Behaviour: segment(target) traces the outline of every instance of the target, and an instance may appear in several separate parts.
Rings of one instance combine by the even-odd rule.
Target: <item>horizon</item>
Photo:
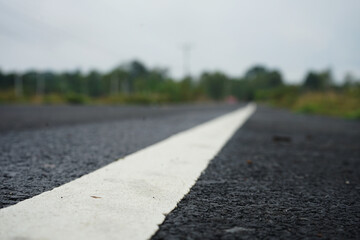
[[[144,65],[149,71],[154,70],[165,70],[167,76],[172,80],[176,82],[182,81],[184,79],[189,77],[196,81],[201,79],[201,75],[207,73],[213,74],[214,73],[220,73],[226,75],[229,79],[236,80],[246,80],[245,76],[247,72],[255,67],[259,66],[264,68],[269,71],[277,71],[282,75],[282,80],[285,84],[292,85],[301,85],[305,83],[306,78],[310,73],[314,73],[318,74],[324,72],[329,71],[331,75],[334,84],[339,85],[344,84],[344,78],[338,81],[333,77],[333,69],[311,70],[304,73],[303,76],[304,77],[297,82],[292,82],[285,79],[283,73],[281,69],[274,68],[270,68],[266,65],[256,64],[252,65],[241,74],[235,75],[231,75],[226,72],[219,70],[209,71],[205,70],[196,76],[192,75],[188,76],[181,76],[177,78],[173,77],[168,73],[168,69],[163,67],[154,67],[152,68],[141,61],[136,59],[122,63],[110,69],[102,71],[94,68],[92,69],[88,69],[87,71],[77,68],[66,70],[58,70],[58,71],[50,69],[39,70],[39,69],[32,68],[21,71],[4,71],[0,67],[0,72],[7,74],[16,74],[23,75],[30,72],[34,72],[37,74],[47,74],[45,73],[61,74],[78,72],[84,76],[90,75],[94,71],[102,75],[108,74],[118,68],[123,68],[126,72],[126,64],[129,64],[133,62],[138,62]],[[356,82],[360,82],[360,78],[358,76],[350,74],[351,80]]]

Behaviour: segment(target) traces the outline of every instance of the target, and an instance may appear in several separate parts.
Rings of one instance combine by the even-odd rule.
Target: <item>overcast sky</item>
[[[183,62],[182,47],[185,42],[191,44],[190,69],[192,74],[197,75],[205,70],[220,70],[233,76],[240,76],[251,66],[258,63],[273,68],[279,68],[289,82],[300,82],[308,70],[321,70],[330,67],[338,80],[342,79],[346,72],[352,72],[355,76],[360,77],[360,0],[251,0],[245,1],[235,0],[51,0],[0,0],[0,67],[3,71],[35,69],[44,70],[49,69],[58,71],[80,69],[84,71],[95,68],[102,71],[106,71],[121,63],[137,58],[150,67],[167,67],[173,77],[183,76]]]

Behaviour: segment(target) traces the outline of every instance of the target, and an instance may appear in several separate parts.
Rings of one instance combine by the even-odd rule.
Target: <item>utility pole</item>
[[[190,53],[192,49],[192,46],[188,43],[184,44],[183,44],[182,48],[183,54],[183,72],[184,78],[190,76]]]
[[[22,77],[19,75],[17,75],[15,79],[15,93],[16,97],[22,97],[23,93],[23,86]]]

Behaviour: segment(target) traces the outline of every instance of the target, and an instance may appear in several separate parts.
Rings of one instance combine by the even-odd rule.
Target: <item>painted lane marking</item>
[[[174,135],[160,142],[139,151],[73,181],[7,208],[0,209],[0,239],[87,239],[149,239],[158,229],[158,225],[164,221],[166,215],[175,208],[177,204],[188,192],[207,165],[221,149],[239,127],[249,118],[256,108],[255,104],[248,104],[247,106],[190,129]]]

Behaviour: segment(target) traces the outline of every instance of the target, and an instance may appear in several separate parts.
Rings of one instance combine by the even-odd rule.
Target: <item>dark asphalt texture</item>
[[[350,121],[324,117],[296,115],[286,111],[260,107],[257,111],[233,137],[213,160],[190,191],[172,212],[168,214],[165,221],[152,239],[321,239],[360,239],[360,122]]]
[[[166,138],[178,132],[185,130],[240,107],[241,105],[184,105],[180,106],[144,107],[66,106],[0,106],[0,208],[11,205],[61,185],[136,151]]]
[[[171,114],[180,114],[182,111],[185,115],[189,112],[197,111],[201,112],[206,111],[211,111],[219,108],[219,104],[201,104],[197,105],[187,105],[139,106],[104,106],[62,105],[53,106],[49,105],[35,105],[31,106],[25,105],[6,105],[0,106],[0,133],[17,130],[45,128],[68,125],[70,126],[88,123],[115,121],[129,119],[137,119],[151,117],[165,117]],[[222,105],[220,106],[229,109],[234,109],[230,106]]]

